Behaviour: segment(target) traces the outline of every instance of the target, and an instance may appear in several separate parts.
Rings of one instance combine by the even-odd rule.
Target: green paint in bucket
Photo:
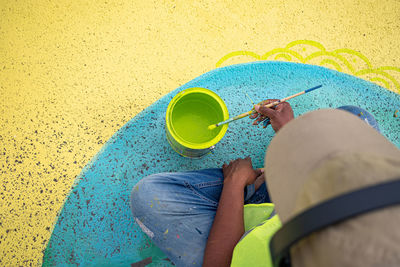
[[[214,147],[223,137],[227,131],[228,125],[224,125],[211,130],[207,129],[209,125],[225,120],[229,118],[228,110],[224,102],[216,93],[204,88],[190,88],[179,93],[170,101],[166,114],[166,133],[168,142],[176,152],[185,157],[198,158],[210,152]]]

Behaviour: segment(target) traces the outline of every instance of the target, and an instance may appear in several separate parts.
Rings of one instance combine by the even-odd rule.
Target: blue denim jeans
[[[206,170],[171,173],[162,173],[151,175],[142,179],[133,189],[131,195],[131,207],[135,221],[152,240],[168,257],[176,266],[201,266],[208,235],[214,219],[223,185],[223,176],[222,169],[204,169]],[[245,188],[245,204],[271,202],[264,182],[258,190],[254,192],[254,185]]]

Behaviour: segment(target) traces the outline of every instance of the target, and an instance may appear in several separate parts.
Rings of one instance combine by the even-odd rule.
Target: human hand
[[[264,124],[265,129],[270,123],[275,132],[277,132],[287,123],[294,118],[293,110],[288,102],[284,102],[280,103],[274,107],[270,108],[265,107],[265,105],[278,101],[278,99],[269,99],[264,101],[259,105],[255,105],[255,109],[256,113],[253,114],[249,117],[252,119],[257,119],[253,123],[253,125],[259,125],[257,124],[267,119],[270,121]]]
[[[244,159],[240,158],[232,161],[228,164],[223,164],[222,168],[224,177],[224,184],[229,183],[235,184],[244,188],[246,186],[254,183],[256,179],[261,175],[262,171],[261,169],[255,170],[253,168],[251,159],[252,158],[248,157]]]

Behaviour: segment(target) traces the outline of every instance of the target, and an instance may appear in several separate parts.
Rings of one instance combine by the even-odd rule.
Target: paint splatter
[[[398,117],[397,112],[398,114],[399,110],[395,110],[393,117]]]
[[[254,102],[246,92],[245,94],[251,102],[254,107]]]
[[[167,234],[168,234],[169,230],[167,228],[166,231],[165,230],[164,235]]]
[[[83,170],[70,196],[66,201],[47,247],[45,254],[47,261],[59,266],[69,262],[69,251],[73,251],[75,255],[82,255],[76,259],[77,264],[84,262],[95,265],[87,256],[94,243],[104,239],[104,249],[95,254],[96,258],[105,258],[112,265],[117,259],[126,262],[131,261],[132,255],[137,251],[142,253],[138,261],[157,252],[148,235],[142,231],[139,224],[131,222],[132,216],[130,209],[123,209],[129,202],[129,190],[142,178],[152,173],[167,172],[172,170],[181,171],[191,169],[212,168],[227,160],[227,155],[235,154],[240,157],[248,155],[255,159],[253,165],[262,167],[265,144],[271,141],[273,134],[268,134],[260,141],[261,129],[251,131],[246,123],[231,124],[232,130],[221,142],[219,150],[211,157],[205,157],[200,161],[189,160],[180,156],[171,149],[167,141],[159,136],[164,136],[165,128],[161,123],[153,128],[142,128],[152,118],[163,122],[166,107],[175,92],[163,98],[154,105],[147,109],[138,117],[132,120],[115,136],[89,166]],[[251,82],[246,79],[258,73],[276,81],[277,87],[267,88],[261,92],[259,89],[266,83],[265,79],[255,79],[247,90],[250,96],[274,95],[274,93],[295,88],[298,81],[297,76],[305,77],[307,73],[312,73],[310,84],[331,77],[329,84],[344,84],[340,87],[329,86],[326,91],[307,102],[300,101],[296,110],[299,114],[331,104],[337,106],[341,103],[351,102],[372,111],[377,103],[384,103],[384,108],[376,115],[387,138],[399,147],[400,141],[397,134],[400,128],[399,119],[384,120],[393,116],[394,109],[399,109],[400,96],[368,83],[357,84],[359,80],[340,73],[330,74],[316,66],[276,63],[258,64],[234,66],[231,70],[240,85]],[[217,93],[232,104],[232,113],[240,113],[248,103],[243,103],[243,99],[230,97],[233,87],[224,84],[226,79],[219,79],[219,71],[206,75],[207,79],[211,77]],[[83,224],[79,220],[91,220],[93,210],[99,218],[99,223]],[[125,233],[116,240],[108,232],[110,223],[114,223],[114,233]],[[186,86],[207,86],[206,81],[200,79]],[[149,171],[144,170],[142,175],[142,164],[146,162],[152,162]],[[381,98],[374,92],[390,93],[390,97]],[[116,246],[121,246],[121,252],[110,257]],[[247,144],[255,144],[250,151],[242,139],[245,134]],[[157,204],[154,195],[146,205]],[[169,235],[162,235],[163,238],[173,237],[173,233],[181,241],[174,231]],[[65,230],[70,225],[75,225],[73,231]],[[289,73],[293,73],[293,79],[287,80]],[[165,257],[161,251],[157,250],[161,259]],[[85,204],[87,199],[91,199],[89,207]],[[120,165],[125,160],[131,164]],[[105,210],[106,205],[114,208]],[[353,95],[361,96],[354,100]],[[144,241],[148,242],[147,246],[142,245]],[[171,193],[178,198],[180,194]],[[335,99],[336,94],[341,99]],[[238,141],[243,145],[237,146]],[[284,91],[288,94],[292,91]],[[79,238],[84,235],[85,239]],[[133,240],[134,235],[138,236]]]
[[[179,240],[180,237],[178,233],[176,236]]]

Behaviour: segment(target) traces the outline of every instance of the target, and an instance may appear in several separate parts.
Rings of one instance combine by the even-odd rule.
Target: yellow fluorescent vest
[[[249,204],[244,206],[244,219],[245,233],[242,238],[235,247],[233,253],[231,264],[232,267],[246,266],[259,267],[257,266],[273,267],[270,255],[269,244],[271,238],[276,231],[281,227],[281,223],[277,215],[271,216],[274,210],[274,205],[270,203],[264,203],[262,204]]]

